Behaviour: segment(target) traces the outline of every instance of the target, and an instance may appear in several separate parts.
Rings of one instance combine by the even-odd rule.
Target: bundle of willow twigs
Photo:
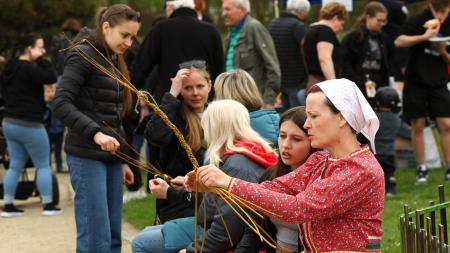
[[[193,166],[195,173],[199,165],[190,147],[177,127],[172,123],[164,112],[160,110],[152,96],[149,93],[138,90],[115,66],[107,57],[103,54],[87,39],[83,39],[77,43],[73,43],[69,40],[71,46],[65,50],[73,48],[87,61],[103,73],[123,86],[129,89],[134,93],[154,111],[173,132],[182,147],[186,152],[189,159]],[[245,209],[249,210],[262,218],[258,211],[259,210],[277,217],[277,215],[261,207],[243,199],[222,188],[215,188],[215,193],[232,209],[235,214],[259,236],[261,240],[265,242],[272,247],[281,251],[285,251],[252,217]],[[116,151],[114,155],[135,166],[162,178],[166,181],[170,181],[172,178],[164,173],[147,161],[143,165],[141,162],[120,151]],[[106,61],[113,71],[109,70],[98,62],[79,47],[77,45],[82,43],[87,43]],[[212,199],[214,203],[223,223],[231,245],[233,244],[228,228],[218,205],[213,196]],[[204,231],[200,252],[202,252],[206,236],[206,203],[204,202]],[[114,132],[118,137],[131,148],[131,150],[140,156],[138,152],[121,137],[120,133]],[[195,252],[197,252],[197,229],[194,229],[194,246]],[[195,206],[198,207],[198,184],[196,184],[195,191]],[[198,211],[195,207],[195,223],[194,228],[198,227],[197,226]],[[112,127],[107,127],[114,131]],[[115,75],[119,72],[119,76]]]

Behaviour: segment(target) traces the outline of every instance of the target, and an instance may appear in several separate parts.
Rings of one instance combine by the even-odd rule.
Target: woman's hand
[[[191,191],[195,191],[195,184],[198,182],[197,191],[202,192],[210,192],[214,191],[214,188],[218,187],[226,189],[228,186],[232,178],[226,174],[214,165],[207,165],[197,169],[197,176],[194,171],[189,172],[186,176],[185,182],[185,186],[186,190]]]
[[[171,83],[170,93],[175,97],[177,97],[181,92],[182,88],[182,84],[184,80],[184,79],[188,77],[190,73],[190,70],[188,69],[180,69],[174,78],[171,78],[172,84]]]
[[[128,164],[122,164],[123,179],[126,184],[130,185],[134,183],[134,175],[130,168]]]
[[[177,176],[177,177],[171,180],[170,181],[170,185],[176,190],[184,190],[184,186],[185,178],[184,176]]]
[[[101,132],[97,132],[94,136],[94,142],[99,145],[100,145],[102,150],[110,152],[115,152],[120,146],[120,144],[115,138],[108,135],[106,135]]]
[[[162,199],[167,199],[167,193],[169,186],[167,182],[160,178],[156,178],[156,179],[149,180],[149,188],[151,193],[155,198]]]
[[[186,249],[183,249],[178,252],[180,253],[186,253]]]

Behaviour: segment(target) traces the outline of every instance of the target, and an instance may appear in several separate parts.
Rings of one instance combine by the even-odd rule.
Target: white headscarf
[[[342,115],[352,128],[358,133],[362,133],[370,142],[373,151],[375,154],[375,146],[374,142],[376,133],[379,127],[379,121],[375,113],[355,83],[347,79],[336,79],[322,82],[317,84],[336,108],[340,111]]]

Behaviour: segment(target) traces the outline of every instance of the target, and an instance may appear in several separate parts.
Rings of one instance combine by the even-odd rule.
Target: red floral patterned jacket
[[[336,251],[367,252],[379,252],[382,233],[381,222],[384,205],[384,175],[381,167],[372,153],[367,146],[363,147],[346,158],[338,159],[332,159],[328,152],[322,151],[312,154],[309,158],[301,167],[286,175],[271,181],[266,181],[259,185],[238,179],[232,179],[229,190],[233,193],[256,204],[269,211],[279,215],[278,219],[286,222],[299,224],[300,236],[306,252],[331,252]]]

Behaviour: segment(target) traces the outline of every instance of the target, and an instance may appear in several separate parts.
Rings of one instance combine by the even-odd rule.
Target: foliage
[[[34,32],[38,33],[44,36],[45,41],[49,41],[52,35],[59,32],[61,25],[66,18],[71,17],[78,18],[83,25],[89,25],[91,20],[95,13],[97,8],[97,2],[90,0],[66,0],[62,1],[46,0],[0,0],[0,28],[2,35],[0,42],[0,53],[12,48],[15,42],[21,36],[27,33]]]

